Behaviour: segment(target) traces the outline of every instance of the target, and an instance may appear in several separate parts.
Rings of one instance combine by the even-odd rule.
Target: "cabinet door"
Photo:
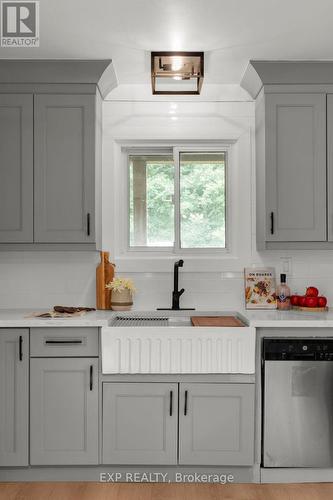
[[[333,242],[333,95],[328,95],[327,98],[327,151],[328,159],[327,157],[328,171],[328,240]]]
[[[1,329],[0,332],[0,466],[28,466],[28,434],[29,382],[29,334],[28,330],[18,329]]]
[[[266,219],[266,241],[327,241],[326,216],[326,96],[322,94],[266,94],[266,125],[265,129],[266,139],[266,204],[267,208]],[[259,197],[264,194],[256,193]]]
[[[35,242],[74,243],[94,242],[94,220],[95,216],[94,203],[95,140],[95,95],[55,95],[45,94],[35,96],[35,225],[34,234]]]
[[[202,384],[180,384],[180,420],[179,463],[186,465],[252,465],[254,460],[254,384]]]
[[[33,96],[17,94],[0,94],[0,213],[0,243],[24,243],[33,241]]]
[[[160,383],[103,383],[103,464],[153,464],[157,465],[177,463],[177,431],[178,409],[178,384]]]
[[[35,465],[85,465],[98,463],[98,360],[94,358],[52,358],[36,359],[32,358],[31,363],[30,390],[30,464]]]

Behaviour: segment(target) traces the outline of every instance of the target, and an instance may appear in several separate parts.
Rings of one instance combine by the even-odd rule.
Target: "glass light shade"
[[[153,94],[200,94],[204,75],[204,52],[151,52],[151,67],[152,89]]]

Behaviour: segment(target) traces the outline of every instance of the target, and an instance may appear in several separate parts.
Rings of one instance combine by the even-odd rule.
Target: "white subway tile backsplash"
[[[11,252],[2,252],[0,256],[0,308],[47,308],[57,304],[79,305],[95,306],[95,270],[99,255],[95,252]]]
[[[95,306],[95,270],[99,259],[98,252],[1,252],[0,257],[0,308],[33,308],[37,310],[50,307],[57,304]],[[238,309],[244,306],[243,274],[239,272],[213,273],[191,273],[180,271],[180,286],[187,290],[181,298],[181,307],[194,307],[198,309]],[[288,280],[292,290],[303,294],[306,286],[312,284],[318,287],[321,293],[327,296],[330,304],[333,304],[333,252],[294,252],[292,256],[292,274]],[[133,279],[137,288],[135,299],[135,307],[141,309],[154,309],[158,307],[170,307],[173,284],[173,273],[134,272],[136,273],[121,273]],[[266,265],[275,267],[278,279],[282,253],[268,252],[255,261],[258,266]]]

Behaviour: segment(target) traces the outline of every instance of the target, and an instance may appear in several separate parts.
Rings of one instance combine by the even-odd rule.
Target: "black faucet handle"
[[[180,291],[179,289],[178,295],[181,296],[185,291],[185,290],[183,287]]]

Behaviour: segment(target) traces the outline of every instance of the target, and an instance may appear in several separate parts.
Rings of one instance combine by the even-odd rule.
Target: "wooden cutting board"
[[[115,269],[115,264],[109,262],[109,252],[100,252],[101,261],[96,270],[96,308],[99,310],[106,310],[111,309],[111,289],[106,289],[105,285],[113,280]]]
[[[217,316],[213,317],[205,316],[192,316],[191,321],[193,326],[206,327],[244,327],[245,325],[241,320],[234,316]]]
[[[32,318],[51,319],[49,318],[56,319],[78,317],[82,316],[86,314],[86,311],[78,311],[70,314],[68,313],[61,313],[53,311],[50,311],[46,312],[38,312],[32,313],[24,317],[27,318]]]
[[[292,306],[292,310],[298,311],[313,312],[326,312],[330,309],[326,306],[327,307],[312,307],[314,308],[308,307],[296,306]]]

